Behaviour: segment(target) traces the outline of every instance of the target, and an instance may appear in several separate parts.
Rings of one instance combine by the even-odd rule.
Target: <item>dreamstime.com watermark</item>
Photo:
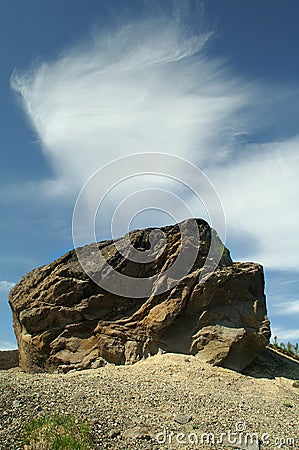
[[[212,183],[200,169],[188,161],[171,155],[158,153],[141,153],[127,156],[116,160],[96,171],[87,181],[79,193],[73,213],[72,229],[74,246],[81,267],[94,282],[107,291],[120,296],[132,298],[145,298],[151,295],[153,291],[158,295],[176,286],[191,270],[197,258],[201,239],[198,224],[192,206],[195,199],[203,206],[209,218],[210,223],[222,237],[223,244],[225,244],[226,226],[224,213],[220,199]],[[103,255],[96,238],[96,217],[109,214],[103,205],[110,195],[117,204],[110,219],[111,235],[114,245],[119,253],[127,260],[143,265],[158,260],[165,249],[167,244],[166,234],[160,229],[151,230],[149,238],[150,249],[141,251],[134,247],[126,234],[134,217],[145,211],[155,210],[165,214],[178,224],[181,236],[181,245],[175,260],[167,269],[148,277],[133,277],[116,270]],[[213,273],[222,257],[224,246],[220,245],[215,233],[211,233],[210,247],[200,274],[198,282]],[[82,246],[82,236],[84,236],[83,242],[89,242],[89,252]],[[142,189],[137,188],[137,180],[142,181]],[[190,218],[187,223],[179,217]],[[112,195],[116,190],[115,199]]]
[[[277,448],[295,448],[296,444],[296,439],[293,437],[278,437],[266,432],[260,435],[255,432],[247,431],[246,423],[242,421],[236,423],[232,429],[217,434],[213,432],[205,432],[201,433],[195,432],[186,433],[169,430],[165,428],[160,432],[156,434],[156,440],[159,444],[182,445],[202,445],[206,444],[215,445],[228,445],[237,446],[238,444],[244,446],[256,444],[258,449],[260,445],[266,446],[273,445]]]

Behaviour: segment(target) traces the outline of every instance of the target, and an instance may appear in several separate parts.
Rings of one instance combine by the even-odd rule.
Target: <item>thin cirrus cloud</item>
[[[295,342],[299,340],[299,329],[289,329],[278,327],[277,328],[273,328],[272,332],[272,336],[277,336],[279,340],[279,342],[283,341],[287,341],[289,340],[293,342]]]
[[[297,206],[299,195],[298,171],[299,167],[299,135],[285,141],[262,144],[252,144],[245,147],[243,157],[232,161],[224,167],[216,167],[209,169],[208,173],[221,195],[222,202],[226,213],[226,218],[230,228],[229,233],[233,242],[234,234],[243,235],[246,241],[247,238],[246,249],[238,248],[240,258],[247,259],[254,259],[261,262],[268,268],[282,270],[298,271],[298,262],[299,240],[298,232],[299,210]]]
[[[122,28],[116,33],[96,35],[86,44],[65,52],[56,61],[46,62],[23,74],[15,72],[11,79],[12,86],[21,96],[24,108],[39,138],[41,145],[59,180],[80,185],[98,168],[120,156],[148,151],[168,153],[191,158],[201,163],[211,161],[216,157],[220,160],[226,159],[233,131],[239,133],[241,124],[235,119],[247,100],[247,94],[237,81],[230,78],[221,60],[212,60],[205,55],[205,49],[211,35],[207,33],[187,38],[178,23],[153,20]]]
[[[207,172],[217,189],[223,204],[232,241],[239,239],[242,244],[239,253],[240,258],[257,260],[271,268],[283,267],[288,270],[298,270],[297,258],[299,247],[296,225],[299,218],[296,206],[299,190],[296,174],[299,169],[298,148],[299,136],[273,143],[239,145],[241,136],[250,135],[251,126],[256,126],[258,114],[253,107],[262,101],[251,83],[246,83],[231,74],[222,60],[209,57],[208,48],[212,33],[205,33],[190,37],[179,22],[165,19],[153,20],[126,26],[112,33],[95,34],[89,42],[67,50],[56,59],[39,65],[25,73],[15,72],[11,79],[12,88],[21,96],[24,109],[38,137],[44,153],[52,167],[55,178],[52,194],[58,196],[79,188],[94,171],[113,160],[125,155],[146,152],[162,152],[185,158]]]
[[[2,299],[6,301],[8,292],[12,289],[15,284],[14,282],[10,282],[5,280],[1,280],[0,283],[0,299]]]
[[[15,342],[3,340],[0,340],[0,347],[1,351],[15,350],[17,346]]]
[[[275,305],[274,306],[274,310],[271,314],[282,316],[295,315],[299,314],[299,300],[295,300],[295,301],[286,302]]]

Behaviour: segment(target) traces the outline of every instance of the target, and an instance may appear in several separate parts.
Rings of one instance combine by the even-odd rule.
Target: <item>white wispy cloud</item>
[[[206,170],[218,189],[225,210],[232,241],[236,230],[247,243],[241,252],[241,258],[258,260],[268,267],[298,270],[299,243],[297,229],[299,214],[296,206],[299,193],[298,175],[299,169],[298,136],[278,142],[259,144],[241,144],[243,136],[250,136],[251,127],[257,127],[260,116],[253,108],[263,103],[262,87],[254,89],[253,84],[232,75],[224,61],[209,57],[208,46],[211,33],[204,33],[190,37],[179,21],[164,17],[126,26],[111,33],[95,33],[91,40],[66,51],[55,60],[42,63],[25,73],[14,72],[11,82],[13,88],[20,94],[24,108],[56,177],[57,189],[49,189],[50,194],[63,196],[71,190],[77,191],[95,170],[114,159],[125,155],[150,151],[168,153],[186,158]],[[272,101],[265,99],[269,104],[270,111]]]
[[[0,299],[7,299],[7,295],[10,290],[12,289],[15,284],[14,282],[10,282],[5,280],[1,280],[0,283]]]
[[[272,337],[277,336],[278,340],[279,343],[289,341],[293,343],[299,341],[299,329],[286,329],[279,327],[272,329]]]
[[[0,340],[0,350],[3,351],[9,350],[13,350],[17,349],[17,343],[15,342],[10,341]]]
[[[276,305],[274,305],[272,314],[282,316],[294,315],[299,314],[299,300],[294,300],[296,301],[287,302],[283,302]]]
[[[251,144],[242,149],[242,155],[224,166],[211,168],[208,173],[219,191],[233,239],[234,233],[243,234],[247,242],[246,249],[241,255],[243,259],[253,259],[262,262],[266,267],[281,270],[287,270],[298,271],[299,236],[298,231],[299,211],[297,204],[299,193],[298,173],[299,169],[299,135],[284,141],[261,144]]]
[[[80,185],[98,168],[114,159],[124,155],[145,152],[159,152],[188,157],[202,164],[215,159],[221,161],[226,158],[234,135],[244,130],[238,115],[249,99],[245,88],[227,72],[222,61],[208,58],[205,53],[210,34],[187,37],[177,22],[158,19],[123,27],[116,33],[94,35],[88,44],[67,51],[55,61],[47,62],[24,74],[14,73],[11,80],[13,88],[21,95],[24,107],[33,127],[37,133],[44,151],[52,165],[58,178]]]
[[[286,284],[286,285],[288,284],[292,284],[299,283],[299,279],[294,279],[290,280],[283,280],[282,279],[281,284]]]
[[[73,191],[67,181],[61,178],[62,179],[47,179],[42,182],[38,181],[22,182],[15,182],[3,187],[0,191],[0,202],[2,205],[19,204],[24,204],[24,202],[29,201],[34,198],[36,202],[42,203],[46,200],[48,202],[55,201],[56,197],[64,198],[67,200],[73,197]]]

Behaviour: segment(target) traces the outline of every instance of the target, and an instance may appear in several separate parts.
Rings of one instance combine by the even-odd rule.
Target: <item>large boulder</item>
[[[267,317],[263,270],[261,265],[254,263],[233,263],[228,250],[224,247],[215,231],[204,220],[196,219],[197,233],[194,234],[194,219],[172,226],[160,228],[165,240],[158,239],[153,246],[151,229],[133,231],[117,242],[107,241],[89,245],[69,252],[50,264],[31,271],[12,289],[9,297],[13,315],[13,323],[19,347],[20,365],[26,372],[59,371],[99,367],[106,362],[117,364],[130,364],[159,351],[176,352],[195,355],[210,363],[239,371],[252,362],[268,343],[270,336],[270,325]],[[153,283],[146,286],[145,295],[129,295],[126,285],[121,296],[121,286],[117,284],[117,274],[124,274],[137,282],[152,277]],[[163,277],[178,259],[186,266],[186,273],[171,282]],[[156,257],[147,263],[129,259],[133,247],[140,255],[145,254],[154,246]],[[194,247],[197,252],[190,269],[188,266],[188,255],[194,254]],[[105,261],[98,260],[96,254],[99,248]],[[113,269],[110,274],[104,266],[105,262]],[[221,255],[211,252],[212,245]],[[159,253],[159,245],[163,240],[164,245]],[[108,281],[112,282],[110,290]]]

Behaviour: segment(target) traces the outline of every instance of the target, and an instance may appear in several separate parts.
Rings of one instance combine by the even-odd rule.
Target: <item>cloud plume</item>
[[[231,242],[242,242],[238,257],[245,259],[255,259],[271,267],[298,270],[297,258],[299,247],[297,228],[299,216],[296,204],[299,195],[298,178],[299,165],[298,152],[299,136],[278,142],[242,144],[242,139],[251,135],[251,127],[256,126],[258,114],[253,108],[261,101],[252,85],[231,74],[223,60],[209,57],[209,41],[213,33],[189,34],[179,20],[161,17],[124,26],[115,31],[96,33],[86,42],[64,51],[56,60],[44,62],[24,73],[14,72],[11,81],[12,87],[20,96],[28,118],[39,139],[42,149],[52,167],[56,187],[52,195],[62,195],[72,189],[77,191],[92,173],[112,160],[125,155],[146,152],[162,152],[185,158],[207,172],[216,186],[225,208]]]
[[[233,134],[240,130],[241,124],[236,120],[237,114],[246,102],[246,93],[236,81],[231,79],[221,60],[212,60],[205,55],[206,46],[211,35],[207,33],[191,37],[186,36],[177,22],[158,19],[126,26],[115,32],[94,35],[89,42],[65,52],[55,61],[46,62],[23,74],[14,73],[11,80],[12,87],[21,95],[24,107],[46,155],[51,163],[56,175],[65,180],[83,182],[95,169],[120,156],[148,151],[168,153],[184,157],[188,156],[200,163],[211,161],[216,157],[221,160],[226,157]]]
[[[15,283],[4,280],[1,280],[0,283],[0,296],[1,300],[3,300],[7,301],[7,297],[8,293],[13,287],[15,284]]]

